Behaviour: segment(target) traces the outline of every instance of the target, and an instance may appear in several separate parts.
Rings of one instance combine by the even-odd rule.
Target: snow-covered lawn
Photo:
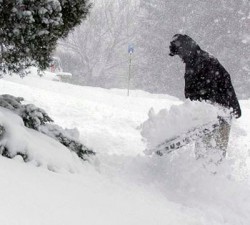
[[[241,101],[243,115],[241,119],[235,121],[232,128],[228,160],[219,167],[217,175],[212,175],[204,168],[202,163],[194,159],[193,155],[192,146],[181,149],[176,153],[162,157],[144,156],[143,151],[147,145],[142,141],[139,127],[148,117],[148,111],[152,106],[157,113],[160,109],[180,104],[179,100],[167,95],[154,95],[140,91],[132,91],[130,97],[126,97],[126,90],[108,90],[97,88],[76,86],[32,76],[24,79],[15,76],[3,78],[0,82],[1,94],[8,94],[25,97],[26,103],[32,103],[42,108],[53,118],[56,123],[65,128],[79,128],[82,142],[97,152],[97,159],[90,163],[85,163],[79,167],[78,172],[70,173],[65,171],[54,173],[44,168],[35,167],[32,163],[25,164],[18,159],[14,160],[0,157],[0,193],[1,203],[0,224],[7,225],[17,224],[28,225],[76,225],[80,224],[93,225],[164,225],[250,225],[250,188],[249,183],[250,159],[249,155],[250,143],[250,101]]]

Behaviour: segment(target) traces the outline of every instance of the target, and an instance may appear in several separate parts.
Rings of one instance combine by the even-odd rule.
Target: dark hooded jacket
[[[177,34],[173,38],[173,40],[170,45],[170,56],[179,55],[180,57],[186,65],[185,72],[185,97],[191,100],[196,100],[200,101],[204,100],[212,103],[216,103],[222,106],[227,108],[232,109],[234,116],[238,119],[241,115],[241,109],[234,90],[229,73],[225,69],[219,62],[218,60],[201,49],[196,43],[196,42],[186,35]]]

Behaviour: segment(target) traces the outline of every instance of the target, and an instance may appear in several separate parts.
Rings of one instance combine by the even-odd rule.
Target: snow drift
[[[230,114],[230,110],[226,110],[218,106],[213,105],[205,102],[194,101],[186,100],[183,104],[179,105],[174,105],[169,109],[162,109],[156,114],[153,108],[149,111],[148,115],[148,119],[141,125],[141,134],[144,138],[147,144],[147,148],[149,149],[153,148],[164,141],[180,135],[184,134],[194,128],[196,128],[206,124],[218,122],[218,117],[229,118]]]
[[[66,225],[70,224],[79,225],[85,223],[91,225],[136,225],[140,224],[147,225],[157,224],[162,225],[250,225],[250,192],[249,183],[250,159],[249,155],[250,143],[250,101],[241,101],[243,116],[239,120],[233,121],[227,159],[217,169],[218,173],[213,175],[203,167],[202,161],[195,160],[191,146],[187,146],[173,154],[160,157],[143,155],[143,151],[146,147],[142,141],[139,126],[148,119],[147,112],[152,106],[157,112],[164,108],[170,109],[174,105],[183,104],[178,100],[162,96],[151,95],[147,93],[132,91],[130,97],[126,97],[126,90],[116,91],[97,88],[75,86],[34,77],[22,79],[15,77],[7,77],[0,81],[0,92],[24,97],[27,103],[31,103],[45,109],[60,126],[71,128],[77,127],[80,132],[80,139],[93,149],[97,150],[99,163],[93,164],[86,163],[82,164],[80,173],[73,174],[63,173],[52,173],[46,169],[35,167],[31,164],[26,164],[0,157],[0,166],[1,206],[0,224],[7,225],[25,224],[30,225]]]

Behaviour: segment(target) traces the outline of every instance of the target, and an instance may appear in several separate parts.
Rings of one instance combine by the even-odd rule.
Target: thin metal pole
[[[132,53],[129,53],[129,68],[128,81],[128,85],[127,96],[129,96],[130,86],[131,72],[131,67],[132,57]]]
[[[3,43],[0,43],[0,53],[1,51],[0,56],[0,79],[3,75],[3,70],[4,72],[3,65],[3,50],[4,52],[3,47]]]

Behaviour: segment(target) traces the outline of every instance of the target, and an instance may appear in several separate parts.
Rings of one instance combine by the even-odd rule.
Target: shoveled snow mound
[[[16,156],[18,152],[19,153],[29,156],[28,157],[27,161],[36,165],[37,166],[45,167],[53,171],[62,171],[77,172],[79,167],[81,163],[77,156],[68,149],[53,139],[34,130],[25,127],[21,118],[9,110],[0,107],[0,124],[4,126],[5,130],[5,133],[3,137],[0,141],[0,146],[6,146],[8,150],[8,153],[11,158]]]
[[[216,122],[218,121],[218,116],[225,118],[229,115],[229,111],[210,104],[205,102],[197,102],[186,100],[183,104],[179,105],[174,105],[169,109],[161,109],[157,115],[154,111],[153,108],[149,111],[148,116],[149,118],[142,124],[142,128],[141,135],[146,139],[148,148],[152,148],[163,142],[164,140],[169,139],[182,134],[196,127],[206,124]]]

